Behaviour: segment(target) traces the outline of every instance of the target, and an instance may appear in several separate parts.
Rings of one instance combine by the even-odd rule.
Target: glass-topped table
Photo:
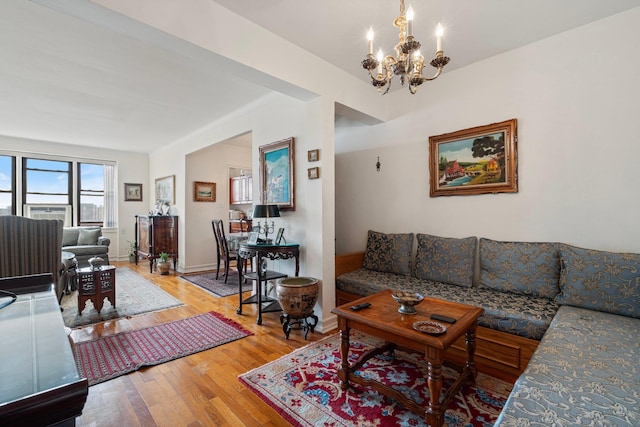
[[[268,281],[288,277],[285,274],[264,269],[261,273],[261,268],[263,259],[269,259],[274,260],[283,259],[295,259],[295,276],[297,277],[299,273],[299,244],[295,243],[277,244],[249,244],[246,240],[239,243],[238,253],[239,289],[239,306],[237,310],[237,314],[242,314],[242,304],[257,304],[258,308],[258,314],[257,323],[259,326],[262,322],[262,313],[281,311],[281,308],[277,300],[262,294],[263,284]],[[242,300],[242,284],[245,276],[248,278],[257,282],[256,293],[246,300]],[[241,260],[248,260],[255,257],[256,261],[254,265],[254,271],[246,274],[243,272],[245,263]],[[268,303],[263,307],[262,303]]]
[[[0,354],[0,425],[49,425],[59,423],[63,425],[75,425],[75,417],[81,414],[88,392],[87,378],[81,378],[77,369],[70,342],[65,331],[59,304],[53,287],[51,275],[39,275],[28,278],[23,277],[0,280],[0,289],[5,289],[18,294],[15,302],[0,309],[0,335],[2,342],[2,350]]]

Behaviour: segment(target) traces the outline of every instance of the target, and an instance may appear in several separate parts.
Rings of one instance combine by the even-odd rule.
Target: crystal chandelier
[[[402,87],[407,80],[409,90],[412,94],[416,93],[419,85],[426,81],[434,80],[440,75],[444,66],[450,61],[449,57],[443,56],[442,43],[443,27],[439,23],[436,30],[437,42],[436,57],[429,63],[438,70],[432,77],[426,77],[422,75],[424,64],[424,58],[420,53],[420,43],[413,37],[413,22],[414,14],[411,4],[405,14],[404,0],[400,0],[400,15],[394,21],[394,25],[399,31],[399,42],[395,47],[395,56],[388,55],[384,57],[381,48],[375,58],[373,54],[373,43],[374,35],[372,27],[367,34],[368,46],[368,54],[362,62],[362,67],[369,71],[373,86],[375,86],[380,93],[383,87],[388,86],[383,94],[389,92],[394,75],[399,75]]]

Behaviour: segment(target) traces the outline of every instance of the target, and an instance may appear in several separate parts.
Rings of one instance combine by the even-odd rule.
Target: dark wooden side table
[[[246,242],[241,242],[238,251],[239,291],[239,306],[237,310],[237,314],[242,314],[242,304],[258,304],[258,314],[257,323],[259,326],[262,322],[262,313],[269,312],[278,312],[282,310],[277,300],[267,296],[265,291],[265,296],[262,295],[263,283],[266,289],[266,281],[287,277],[287,275],[273,271],[265,271],[261,273],[260,267],[264,258],[273,260],[282,259],[295,259],[295,276],[297,277],[299,273],[299,244],[295,243],[291,243],[278,245],[272,244],[250,244]],[[245,263],[241,260],[249,260],[256,257],[254,272],[245,275],[246,277],[257,282],[256,294],[243,301],[242,296],[242,284],[245,276],[243,272],[243,266]],[[263,303],[268,303],[264,308]]]
[[[444,422],[444,414],[448,406],[461,388],[468,381],[474,381],[477,373],[474,360],[475,350],[475,334],[477,326],[477,320],[485,311],[481,308],[437,299],[427,298],[420,304],[416,306],[417,311],[416,315],[406,315],[398,312],[399,304],[393,300],[391,291],[386,290],[335,308],[331,312],[337,315],[341,339],[341,354],[342,362],[338,372],[342,388],[347,389],[352,382],[374,389],[398,401],[406,408],[425,417],[426,424],[432,427],[441,427]],[[385,351],[393,350],[397,346],[423,353],[428,365],[428,375],[427,380],[430,396],[428,404],[424,407],[415,402],[399,391],[377,381],[354,374],[370,358]],[[442,371],[446,351],[460,336],[465,336],[467,355],[465,366],[457,379],[449,388],[444,396],[441,395],[443,382]],[[350,329],[355,329],[382,339],[386,342],[383,347],[371,351],[352,364],[349,360],[350,336]],[[454,324],[446,324],[446,331],[441,335],[435,336],[417,331],[413,326],[416,321],[431,321],[430,314],[441,314],[457,319]],[[366,302],[371,303],[370,307],[357,311],[350,310],[350,306]]]
[[[114,308],[116,307],[116,279],[115,274],[116,268],[113,266],[104,266],[99,269],[94,269],[90,267],[77,269],[78,287],[78,313],[80,316],[85,307],[86,301],[92,300],[94,306],[99,313],[102,310],[104,298],[108,298]]]

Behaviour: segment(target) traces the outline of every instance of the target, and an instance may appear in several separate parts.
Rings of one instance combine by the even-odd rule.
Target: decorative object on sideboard
[[[505,121],[435,136],[429,137],[430,196],[463,195],[469,195],[495,193],[518,193],[517,182],[517,118]]]
[[[216,183],[208,182],[194,181],[194,202],[216,202]]]
[[[275,224],[273,220],[268,225],[268,219],[271,218],[280,217],[278,205],[271,205],[255,205],[253,212],[253,218],[259,220],[254,222],[253,229],[258,232],[258,237],[259,239],[260,234],[264,234],[264,243],[270,243],[268,238],[268,234],[275,232]],[[261,218],[264,219],[264,223],[260,223]],[[258,239],[258,244],[261,240]]]
[[[308,168],[308,179],[318,179],[319,177],[319,167]]]
[[[259,147],[261,203],[265,205],[277,205],[280,210],[295,210],[295,203],[294,196],[295,192],[294,173],[294,137],[286,139]]]
[[[419,86],[424,82],[436,79],[441,73],[443,68],[450,61],[449,57],[444,56],[442,48],[442,38],[444,30],[441,24],[437,24],[436,33],[437,41],[435,58],[429,63],[437,69],[435,74],[431,77],[422,76],[425,58],[420,54],[421,43],[414,38],[413,29],[414,10],[411,6],[405,11],[404,0],[400,0],[400,15],[394,21],[393,25],[399,29],[399,42],[395,47],[395,56],[391,55],[384,56],[382,49],[379,50],[376,57],[374,57],[373,50],[374,33],[371,27],[367,33],[368,51],[366,58],[361,63],[364,69],[368,70],[372,83],[380,93],[383,87],[388,86],[383,94],[389,93],[394,75],[399,75],[402,87],[407,82],[410,93],[415,94]]]
[[[381,165],[380,160],[378,155],[376,165],[376,171],[379,172],[380,172]]]
[[[155,199],[164,201],[169,205],[173,205],[175,200],[175,175],[172,175],[164,177],[155,179]]]
[[[143,197],[142,184],[134,183],[125,183],[124,186],[125,201],[143,201]]]
[[[319,160],[319,149],[308,150],[308,161],[310,162],[314,162]]]
[[[276,245],[280,245],[281,243],[285,243],[286,245],[286,240],[284,237],[284,228],[280,227],[278,231],[276,236],[275,243]]]

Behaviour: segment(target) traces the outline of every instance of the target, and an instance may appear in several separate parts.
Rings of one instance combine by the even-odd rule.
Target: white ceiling
[[[82,8],[74,7],[74,16],[48,8],[54,1],[1,0],[0,8],[0,134],[26,138],[145,152],[175,142],[243,106],[269,94],[271,89],[235,77],[217,64],[217,55],[182,55],[179,50],[194,48],[163,33],[165,44],[147,43],[143,37],[132,37],[125,32],[113,30],[113,22],[97,25],[83,15]],[[446,72],[640,5],[640,0],[458,0],[454,1],[414,0],[415,19],[414,32],[426,58],[435,48],[434,26],[441,21],[445,27],[444,51],[451,59]],[[399,2],[392,0],[325,0],[319,1],[283,0],[216,0],[219,4],[363,80],[368,78],[360,63],[366,52],[365,34],[370,25],[376,32],[376,51],[379,45],[387,52],[397,43],[397,33],[391,22],[399,13]],[[143,33],[160,33],[141,24],[128,22]],[[66,3],[84,4],[89,0],[67,0]]]

